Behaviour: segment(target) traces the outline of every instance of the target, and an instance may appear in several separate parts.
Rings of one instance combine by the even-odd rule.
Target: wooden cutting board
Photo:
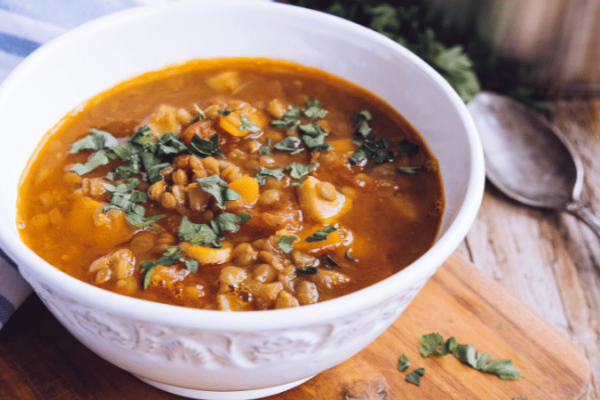
[[[268,400],[322,400],[459,399],[511,400],[518,397],[530,399],[574,400],[581,396],[589,382],[589,366],[583,353],[576,345],[469,263],[457,255],[453,255],[436,273],[396,322],[373,343],[348,361],[317,376],[303,385]],[[143,383],[127,373],[111,365],[88,350],[75,339],[57,322],[36,297],[31,296],[0,332],[0,399],[38,400],[51,399],[177,399],[181,397],[159,391]],[[474,345],[477,350],[496,358],[510,358],[526,378],[516,381],[507,381],[475,370],[461,363],[453,355],[423,357],[418,353],[419,335],[436,332],[447,338],[454,335],[459,343]],[[419,387],[405,381],[408,372],[420,367],[426,368]],[[396,365],[404,352],[413,365],[405,372],[399,372]]]

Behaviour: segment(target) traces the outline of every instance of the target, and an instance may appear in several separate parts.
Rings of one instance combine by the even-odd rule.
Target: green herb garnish
[[[274,149],[281,151],[285,151],[294,152],[298,150],[298,146],[301,142],[302,141],[298,138],[294,136],[290,136],[273,145]]]
[[[277,179],[281,179],[285,176],[284,172],[286,168],[273,169],[269,169],[262,167],[261,166],[260,172],[256,174],[255,174],[254,178],[258,181],[259,185],[262,185],[265,181],[267,177],[273,177]]]
[[[323,267],[329,269],[333,269],[336,267],[340,267],[340,264],[333,259],[330,255],[327,255],[321,258],[321,263]]]
[[[421,167],[413,167],[409,166],[407,167],[398,167],[397,166],[396,171],[399,172],[406,174],[415,174],[425,169]]]
[[[399,154],[403,156],[411,156],[417,154],[419,150],[419,146],[405,139],[402,140],[398,142],[397,143],[397,149]]]
[[[226,182],[221,179],[216,173],[208,177],[195,180],[203,190],[208,193],[212,195],[216,202],[217,206],[221,209],[225,207],[226,201],[234,201],[239,199],[241,195],[235,191],[229,188]]]
[[[359,261],[358,260],[351,256],[350,253],[352,249],[348,249],[345,254],[345,257],[351,261],[355,262]]]
[[[407,375],[406,380],[407,381],[415,385],[420,386],[420,378],[424,376],[425,372],[425,368],[419,368],[413,371],[412,371]]]
[[[154,273],[157,266],[160,265],[167,267],[175,265],[179,262],[183,262],[192,273],[196,273],[199,266],[198,260],[184,259],[182,252],[177,246],[173,246],[163,253],[160,259],[156,261],[143,261],[139,264],[138,269],[143,269],[142,278],[142,285],[145,291],[150,284]]]
[[[302,113],[299,107],[295,107],[284,113],[283,120],[276,120],[272,121],[272,125],[277,128],[284,129],[294,129],[300,122],[300,118]]]
[[[131,224],[139,228],[143,228],[156,229],[150,225],[157,221],[166,215],[155,215],[147,218],[141,215],[130,213],[125,216],[126,220]]]
[[[267,139],[265,143],[265,146],[260,148],[259,150],[259,154],[264,155],[270,155],[270,151],[271,139]]]
[[[181,240],[188,242],[195,245],[209,245],[219,238],[218,236],[210,226],[206,224],[196,224],[190,221],[188,217],[184,215],[179,227],[178,233]]]
[[[326,226],[326,227],[322,229],[317,231],[311,236],[306,238],[305,240],[306,242],[310,242],[325,241],[327,238],[328,234],[338,229],[338,227],[334,226]]]
[[[91,130],[91,134],[73,143],[70,150],[70,153],[75,153],[82,150],[90,150],[97,151],[105,149],[111,149],[118,146],[119,144],[118,140],[113,136],[110,133],[92,128]]]
[[[298,239],[296,236],[290,235],[283,235],[279,240],[276,245],[286,254],[290,254],[292,250],[292,243]]]
[[[411,363],[404,353],[403,353],[398,363],[398,370],[400,371],[404,371],[410,367]]]
[[[321,108],[321,103],[318,99],[314,99],[306,101],[307,108],[303,110],[305,116],[306,116],[312,120],[323,118],[328,114],[328,111]]]
[[[318,164],[313,163],[306,165],[300,163],[294,162],[286,167],[286,169],[290,170],[290,176],[295,179],[301,180],[307,177],[309,173],[315,170]]]
[[[296,275],[299,276],[316,274],[318,273],[318,269],[316,267],[312,266],[308,266],[303,269],[297,269],[296,271]]]
[[[198,135],[194,135],[188,147],[190,154],[198,156],[200,158],[205,158],[211,156],[222,156],[222,153],[220,152],[218,140],[218,134],[214,134],[209,140],[202,139]]]
[[[242,113],[241,112],[241,117],[242,123],[238,128],[239,132],[249,131],[255,133],[259,132],[261,130],[260,126],[256,124],[251,122],[248,118],[246,114]]]
[[[193,122],[197,122],[205,120],[205,115],[198,105],[194,104],[194,107],[198,115],[197,116],[194,120]]]
[[[468,345],[458,344],[453,336],[445,341],[442,336],[437,333],[432,333],[420,336],[421,342],[419,349],[420,353],[425,357],[434,354],[446,355],[447,354],[454,354],[462,363],[466,364],[479,371],[497,375],[500,379],[507,380],[522,379],[520,371],[516,369],[510,359],[500,359],[489,361],[491,356],[476,351],[472,345]]]

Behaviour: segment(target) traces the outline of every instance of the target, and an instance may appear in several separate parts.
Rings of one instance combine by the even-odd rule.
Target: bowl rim
[[[448,83],[429,65],[401,45],[376,32],[347,20],[321,12],[281,3],[241,0],[226,0],[218,2],[200,2],[188,0],[169,3],[148,5],[125,10],[93,20],[71,30],[38,48],[14,69],[0,85],[0,98],[10,92],[13,83],[22,75],[26,75],[29,68],[56,48],[67,45],[79,35],[105,29],[109,25],[122,23],[174,8],[193,6],[208,10],[232,7],[251,7],[260,11],[291,12],[321,23],[330,24],[340,29],[355,31],[366,39],[393,50],[436,82],[453,105],[463,123],[471,150],[470,157],[471,168],[463,202],[444,234],[438,236],[432,247],[414,262],[392,276],[361,290],[321,303],[289,309],[231,313],[212,310],[195,309],[148,301],[122,295],[99,288],[70,276],[44,261],[25,245],[16,234],[10,231],[4,220],[0,220],[0,243],[4,251],[19,265],[19,269],[33,270],[48,281],[52,282],[83,304],[95,305],[102,304],[99,310],[135,320],[150,321],[158,324],[183,325],[192,328],[244,331],[260,331],[321,323],[337,316],[347,315],[380,303],[403,281],[427,280],[458,246],[464,238],[475,219],[482,199],[485,179],[482,147],[474,124],[464,103]]]

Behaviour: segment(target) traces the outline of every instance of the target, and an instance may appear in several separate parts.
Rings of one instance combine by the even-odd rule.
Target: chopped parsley
[[[298,239],[296,236],[290,235],[283,235],[279,240],[276,245],[286,254],[290,254],[292,250],[292,243]]]
[[[399,172],[406,174],[415,174],[424,169],[421,167],[413,167],[409,166],[407,167],[398,167],[397,166],[396,171]]]
[[[151,225],[166,215],[155,215],[147,218],[141,215],[137,214],[127,214],[125,217],[130,224],[139,228],[157,229],[151,226]]]
[[[214,134],[209,140],[202,139],[199,135],[194,135],[188,147],[188,150],[190,154],[197,156],[200,158],[205,158],[211,156],[223,156],[219,148],[218,138],[218,134]]]
[[[218,239],[218,236],[210,226],[206,224],[196,224],[190,221],[188,217],[184,215],[179,227],[178,233],[181,240],[188,242],[195,245],[210,245]]]
[[[227,183],[220,178],[218,174],[214,174],[208,177],[195,180],[201,188],[206,192],[212,195],[215,200],[218,207],[224,209],[226,201],[231,201],[238,200],[241,196],[240,194],[233,190],[229,188]]]
[[[307,177],[310,173],[316,169],[317,165],[316,163],[312,163],[308,165],[304,165],[300,163],[295,162],[285,167],[276,169],[269,169],[262,167],[261,168],[259,173],[255,174],[254,179],[256,179],[260,185],[264,184],[267,177],[273,177],[277,179],[282,179],[285,175],[285,171],[290,171],[290,176],[295,179],[301,180]]]
[[[289,136],[277,143],[272,147],[277,150],[284,151],[295,152],[299,150],[298,146],[300,145],[301,141],[300,139],[294,136]]]
[[[92,128],[91,130],[91,134],[73,143],[70,150],[70,153],[75,153],[82,150],[90,150],[97,151],[105,149],[111,149],[120,145],[119,144],[118,140],[113,136],[110,133]]]
[[[412,371],[407,375],[406,380],[407,381],[415,385],[420,386],[420,378],[424,376],[425,372],[425,368],[419,368]]]
[[[354,262],[358,262],[358,260],[351,256],[350,253],[352,249],[348,249],[345,254],[345,257],[351,261]]]
[[[240,132],[249,131],[255,133],[259,132],[261,130],[260,126],[250,121],[246,114],[242,113],[241,112],[241,116],[242,124],[237,128]]]
[[[267,177],[273,177],[277,179],[281,179],[285,176],[284,172],[286,168],[272,169],[268,169],[261,166],[260,172],[256,174],[255,173],[254,179],[256,179],[260,185],[264,184],[265,181]]]
[[[282,129],[293,129],[300,123],[300,119],[303,112],[297,107],[292,107],[289,111],[285,112],[282,120],[276,120],[272,121],[272,125],[277,128]]]
[[[298,180],[301,180],[307,177],[309,173],[315,170],[317,166],[316,162],[308,165],[304,165],[300,163],[294,162],[286,167],[286,169],[291,171],[290,174],[291,177]]]
[[[304,143],[309,150],[319,152],[331,148],[331,145],[324,140],[328,133],[321,126],[313,122],[324,117],[328,114],[328,111],[322,108],[320,101],[316,99],[306,101],[307,107],[301,111],[297,106],[284,113],[283,119],[272,121],[272,125],[279,129],[293,130],[297,128],[299,133],[300,139],[294,136],[290,136],[281,141],[274,146],[276,150],[292,152],[291,156],[303,150],[298,148],[300,143]],[[308,123],[302,124],[301,119],[303,115],[309,119]]]
[[[312,266],[308,266],[303,269],[299,269],[299,267],[296,271],[296,275],[299,276],[316,274],[318,273],[318,269],[316,267]]]
[[[216,248],[222,248],[220,235],[226,232],[236,232],[240,230],[239,226],[247,222],[252,216],[248,213],[242,211],[239,216],[235,214],[227,212],[221,213],[208,224],[196,224],[190,221],[188,217],[184,215],[180,224],[178,232],[180,239],[195,245],[210,245]]]
[[[393,161],[397,153],[390,149],[391,143],[390,139],[377,137],[372,131],[370,124],[372,116],[368,110],[364,110],[356,112],[353,120],[356,125],[354,133],[360,140],[360,146],[352,155],[349,159],[350,164],[355,165],[360,163],[365,160],[370,160],[376,164]]]
[[[399,154],[403,156],[411,156],[417,154],[419,150],[419,146],[405,139],[398,141],[396,146]]]
[[[400,371],[404,371],[410,367],[411,363],[404,353],[403,353],[398,363],[398,370]]]
[[[321,259],[321,263],[323,267],[329,269],[333,269],[336,267],[340,267],[340,264],[333,259],[330,255],[327,255],[322,258]]]
[[[179,262],[183,262],[192,273],[196,273],[199,266],[198,260],[184,259],[182,252],[177,246],[173,246],[164,253],[158,261],[143,261],[139,264],[138,269],[143,269],[142,276],[142,285],[145,291],[150,284],[154,273],[157,266],[160,265],[168,267],[176,264]]]
[[[317,231],[311,236],[306,238],[305,240],[306,242],[310,242],[325,241],[327,238],[328,234],[338,229],[338,227],[334,226],[326,226],[326,227],[322,229]]]
[[[205,115],[201,108],[196,104],[194,104],[194,107],[198,115],[197,116],[194,120],[193,122],[197,122],[205,120]]]
[[[218,114],[223,116],[226,117],[234,111],[234,110],[227,108],[223,110],[218,110]]]
[[[105,150],[100,150],[95,153],[89,161],[84,164],[79,163],[73,166],[71,170],[79,175],[83,175],[88,173],[97,168],[103,165],[107,165],[112,159],[109,157],[109,153]]]
[[[472,345],[458,344],[453,336],[445,341],[438,332],[420,336],[421,344],[418,351],[425,357],[434,354],[444,355],[449,354],[454,354],[463,363],[479,371],[497,375],[500,379],[507,380],[522,379],[520,371],[516,369],[510,359],[497,359],[489,362],[491,356],[476,351]]]
[[[264,155],[270,155],[270,153],[271,139],[267,139],[265,143],[265,146],[260,148],[259,150],[259,154]]]

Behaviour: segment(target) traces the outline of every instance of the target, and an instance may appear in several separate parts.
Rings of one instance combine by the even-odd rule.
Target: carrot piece
[[[259,185],[257,180],[247,175],[245,175],[228,184],[229,188],[235,191],[241,195],[249,204],[253,203],[257,198],[259,194]]]

